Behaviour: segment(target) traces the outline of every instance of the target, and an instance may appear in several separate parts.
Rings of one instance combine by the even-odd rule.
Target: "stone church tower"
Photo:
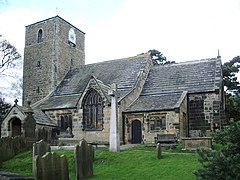
[[[51,92],[52,92],[58,83],[63,79],[65,75],[71,68],[76,66],[85,64],[85,33],[58,16],[56,16],[27,26],[26,25],[25,40],[24,58],[23,79],[23,105],[26,105],[28,100],[34,103],[40,100],[45,97]]]

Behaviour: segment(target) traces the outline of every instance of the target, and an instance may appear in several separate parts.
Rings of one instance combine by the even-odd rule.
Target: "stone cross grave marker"
[[[109,147],[109,151],[114,152],[119,152],[120,150],[120,141],[119,137],[118,122],[118,115],[117,98],[117,84],[113,84],[112,83],[111,88],[108,92],[108,96],[109,94],[111,97],[111,111],[110,124],[110,128]]]

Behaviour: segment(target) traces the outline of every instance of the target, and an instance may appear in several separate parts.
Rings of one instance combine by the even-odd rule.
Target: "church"
[[[23,106],[18,105],[17,100],[5,117],[1,125],[1,137],[22,135],[26,137],[26,127],[30,126],[34,128],[36,139],[66,139],[79,140],[83,138],[90,142],[105,144],[109,144],[110,122],[110,117],[113,110],[111,99],[113,93],[117,100],[118,131],[121,143],[154,143],[157,134],[174,134],[179,138],[208,136],[217,129],[221,129],[225,122],[224,109],[225,109],[221,61],[220,57],[163,65],[153,65],[152,58],[148,53],[125,58],[89,64],[85,64],[85,33],[59,16],[51,18],[26,26],[23,75]]]

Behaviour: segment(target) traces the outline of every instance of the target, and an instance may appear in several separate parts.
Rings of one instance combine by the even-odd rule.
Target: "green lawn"
[[[95,152],[94,171],[94,175],[91,179],[152,179],[164,179],[171,180],[178,179],[184,180],[191,179],[196,179],[192,172],[200,168],[201,167],[197,160],[198,156],[193,153],[182,153],[164,152],[162,155],[162,159],[158,160],[156,158],[155,152],[155,148],[147,147],[141,145],[136,147],[116,153],[109,152],[107,149],[97,149]],[[18,173],[24,175],[31,176],[32,162],[32,153],[29,151],[18,155],[14,158],[6,162],[4,162],[3,167],[4,170]],[[61,151],[55,151],[59,154],[63,154],[67,155],[69,162],[70,175],[70,179],[75,180],[74,170],[74,166],[73,151],[59,150]]]

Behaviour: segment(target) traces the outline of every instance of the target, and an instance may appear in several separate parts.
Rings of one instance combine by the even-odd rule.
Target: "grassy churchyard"
[[[193,172],[202,166],[198,163],[198,155],[195,153],[182,153],[178,150],[171,151],[169,150],[163,150],[162,157],[159,161],[156,158],[156,151],[155,147],[146,147],[143,145],[139,145],[129,149],[123,150],[119,153],[109,152],[107,148],[99,148],[95,150],[94,169],[94,176],[88,179],[172,179],[170,180],[179,179],[189,180],[196,179]],[[4,162],[2,169],[6,171],[13,172],[28,176],[32,176],[32,151],[28,151],[14,157],[14,158],[8,161]],[[74,152],[70,150],[59,150],[54,152],[60,155],[63,154],[67,156],[69,164],[70,178],[71,180],[75,180],[74,159]]]

